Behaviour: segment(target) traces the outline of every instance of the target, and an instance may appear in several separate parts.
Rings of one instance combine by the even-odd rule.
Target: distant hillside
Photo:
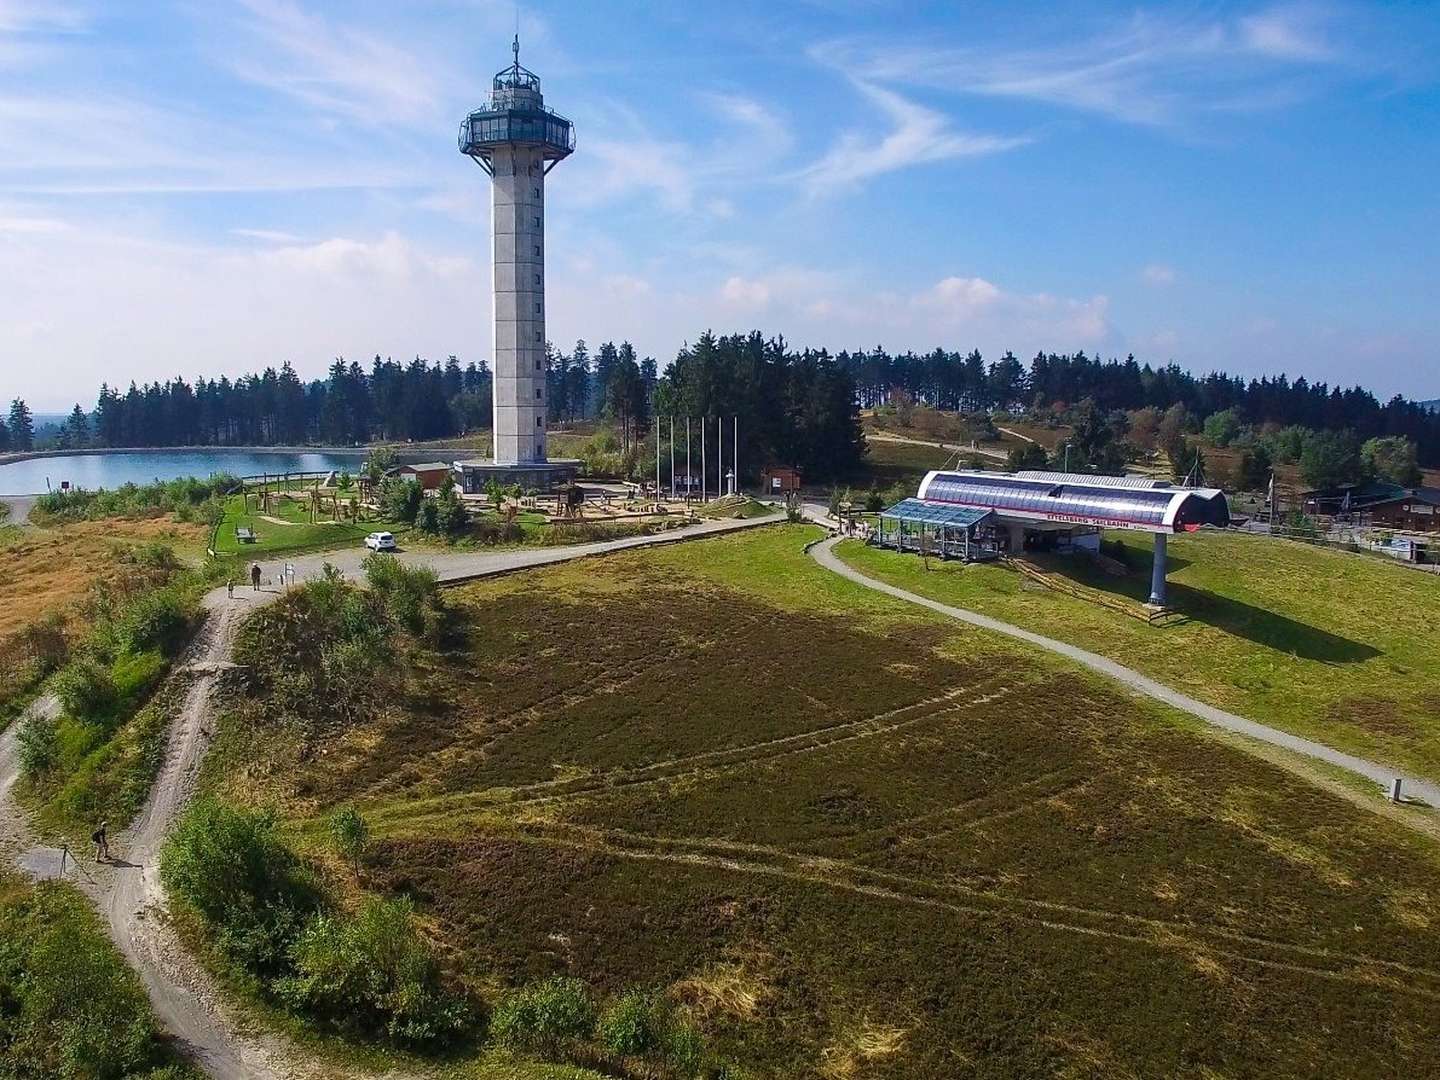
[[[1440,398],[1416,402],[1421,408],[1431,412],[1440,412]]]

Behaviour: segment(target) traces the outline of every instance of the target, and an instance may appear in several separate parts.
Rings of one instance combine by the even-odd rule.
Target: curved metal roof
[[[1180,488],[1172,486],[1144,487],[1134,482],[1115,484],[1128,478],[1093,477],[1082,474],[1052,474],[1032,475],[961,471],[931,471],[919,486],[918,497],[926,502],[994,510],[999,516],[1020,520],[1081,524],[1154,532],[1182,531],[1210,524],[1223,527],[1229,524],[1228,503],[1219,489]]]

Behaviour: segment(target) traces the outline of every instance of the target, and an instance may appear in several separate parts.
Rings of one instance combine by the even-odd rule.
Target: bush
[[[223,496],[239,485],[233,476],[217,474],[203,480],[192,477],[141,485],[126,483],[114,489],[55,491],[38,498],[32,510],[32,519],[40,524],[119,517],[135,517],[154,516],[169,512],[183,517],[206,516]]]
[[[638,991],[627,991],[609,1005],[599,1019],[597,1033],[602,1050],[613,1058],[647,1055],[660,1047],[665,1031],[664,1016],[653,997]]]
[[[93,655],[83,653],[58,673],[53,682],[53,689],[68,714],[78,719],[102,719],[116,702],[117,694],[110,670]]]
[[[161,875],[165,885],[195,910],[216,932],[216,942],[223,953],[252,972],[263,976],[283,974],[289,968],[289,951],[306,916],[318,907],[318,897],[306,871],[278,835],[274,816],[267,811],[236,809],[207,798],[193,804],[176,826],[161,854]]]
[[[156,649],[168,656],[173,656],[184,642],[189,622],[186,606],[176,589],[167,588],[154,590],[136,597],[126,604],[115,626],[116,643],[121,648],[134,654]]]
[[[417,636],[434,635],[442,605],[436,572],[427,567],[410,567],[389,556],[373,553],[363,561],[362,567],[371,590],[379,597],[389,618],[398,626]]]
[[[7,886],[0,893],[0,1073],[7,1077],[43,1077],[67,1080],[101,1080],[148,1077],[186,1080],[197,1075],[184,1066],[170,1065],[142,987],[101,930],[84,897],[67,884],[45,883],[32,887]]]
[[[393,625],[380,592],[358,590],[330,567],[323,576],[294,590],[279,603],[267,607],[248,620],[237,643],[235,660],[249,669],[266,710],[276,720],[297,723],[313,734],[325,729],[331,721],[353,722],[376,709],[389,691],[395,669],[388,648]],[[380,556],[379,562],[394,562]]]
[[[316,1015],[339,1027],[366,1033],[383,1029],[392,1040],[407,1043],[425,1043],[457,1033],[468,1020],[462,1004],[441,989],[431,951],[415,930],[409,900],[370,898],[354,916],[321,913],[311,919],[290,950],[295,973],[276,981],[276,993],[290,1007]]]
[[[703,1063],[704,1055],[704,1047],[703,1040],[697,1031],[687,1023],[677,1022],[668,1027],[663,1036],[663,1057],[666,1063],[680,1077],[694,1077],[699,1071]]]
[[[15,649],[26,658],[35,676],[44,677],[65,663],[69,654],[69,643],[65,629],[64,617],[57,611],[52,611],[30,623],[15,634],[13,641]]]
[[[425,501],[421,485],[415,479],[404,479],[393,475],[381,484],[379,498],[381,515],[388,520],[413,525]]]
[[[573,978],[555,977],[513,991],[502,997],[491,1016],[491,1031],[496,1040],[511,1047],[552,1054],[568,1044],[588,1039],[594,1034],[596,1022],[596,1008],[588,987],[583,981]]]
[[[17,735],[18,761],[23,774],[28,777],[40,776],[52,770],[59,761],[59,740],[54,719],[39,712],[33,712],[23,721]]]
[[[353,807],[346,807],[335,812],[330,819],[330,833],[337,850],[345,857],[357,865],[368,839],[368,828],[364,819]]]

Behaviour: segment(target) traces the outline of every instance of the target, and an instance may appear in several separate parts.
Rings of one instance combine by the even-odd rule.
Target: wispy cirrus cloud
[[[1207,113],[1275,108],[1306,98],[1328,77],[1377,70],[1394,63],[1394,55],[1383,60],[1373,40],[1378,33],[1372,18],[1353,31],[1347,9],[1320,4],[1294,3],[1229,18],[1191,10],[1146,10],[1077,34],[1041,38],[1031,34],[1022,42],[999,40],[961,46],[926,43],[903,45],[860,39],[830,41],[811,50],[814,58],[867,80],[913,85],[971,95],[1027,101],[1098,114],[1132,124],[1175,126]]]
[[[990,155],[1023,146],[1030,141],[1028,137],[970,133],[955,130],[944,114],[913,101],[896,92],[871,82],[856,79],[855,86],[891,123],[884,133],[845,132],[818,161],[792,175],[812,194],[818,195],[855,186],[868,179],[903,168],[957,158]]]
[[[306,10],[290,0],[239,0],[244,14],[238,24],[257,47],[239,50],[230,63],[235,73],[248,81],[289,96],[317,111],[368,124],[411,124],[429,119],[437,111],[441,98],[433,64],[388,36],[344,19],[330,19]]]
[[[0,0],[0,34],[14,34],[40,32],[73,32],[83,29],[89,22],[88,12],[80,6],[58,0]]]

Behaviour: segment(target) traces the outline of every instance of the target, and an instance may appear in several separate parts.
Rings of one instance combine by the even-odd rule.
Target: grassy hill
[[[1202,533],[1170,539],[1169,601],[1183,617],[1154,627],[1088,602],[1045,589],[1000,566],[929,562],[852,543],[841,544],[837,554],[868,574],[919,593],[999,618],[1119,660],[1203,701],[1354,753],[1384,760],[1431,778],[1440,778],[1440,619],[1440,579],[1372,558],[1254,536]],[[1123,578],[1112,577],[1076,560],[1053,558],[1045,566],[1084,584],[1140,603],[1148,594],[1152,546],[1148,536],[1116,534],[1132,570]]]
[[[616,556],[473,584],[454,592],[445,631],[398,651],[355,710],[312,725],[274,720],[305,705],[236,693],[201,783],[231,805],[275,807],[292,842],[356,891],[409,897],[454,979],[479,1001],[554,974],[577,977],[603,995],[653,991],[689,1017],[713,1049],[754,1076],[936,1078],[1030,1075],[1308,1075],[1333,1065],[1353,1077],[1426,1072],[1439,1049],[1440,855],[1432,842],[1203,734],[1187,721],[1022,647],[854,586],[816,566],[801,549],[819,531],[795,526]],[[352,874],[329,856],[329,814],[353,805],[368,825],[371,839]],[[285,644],[249,643],[254,670],[284,662]]]

